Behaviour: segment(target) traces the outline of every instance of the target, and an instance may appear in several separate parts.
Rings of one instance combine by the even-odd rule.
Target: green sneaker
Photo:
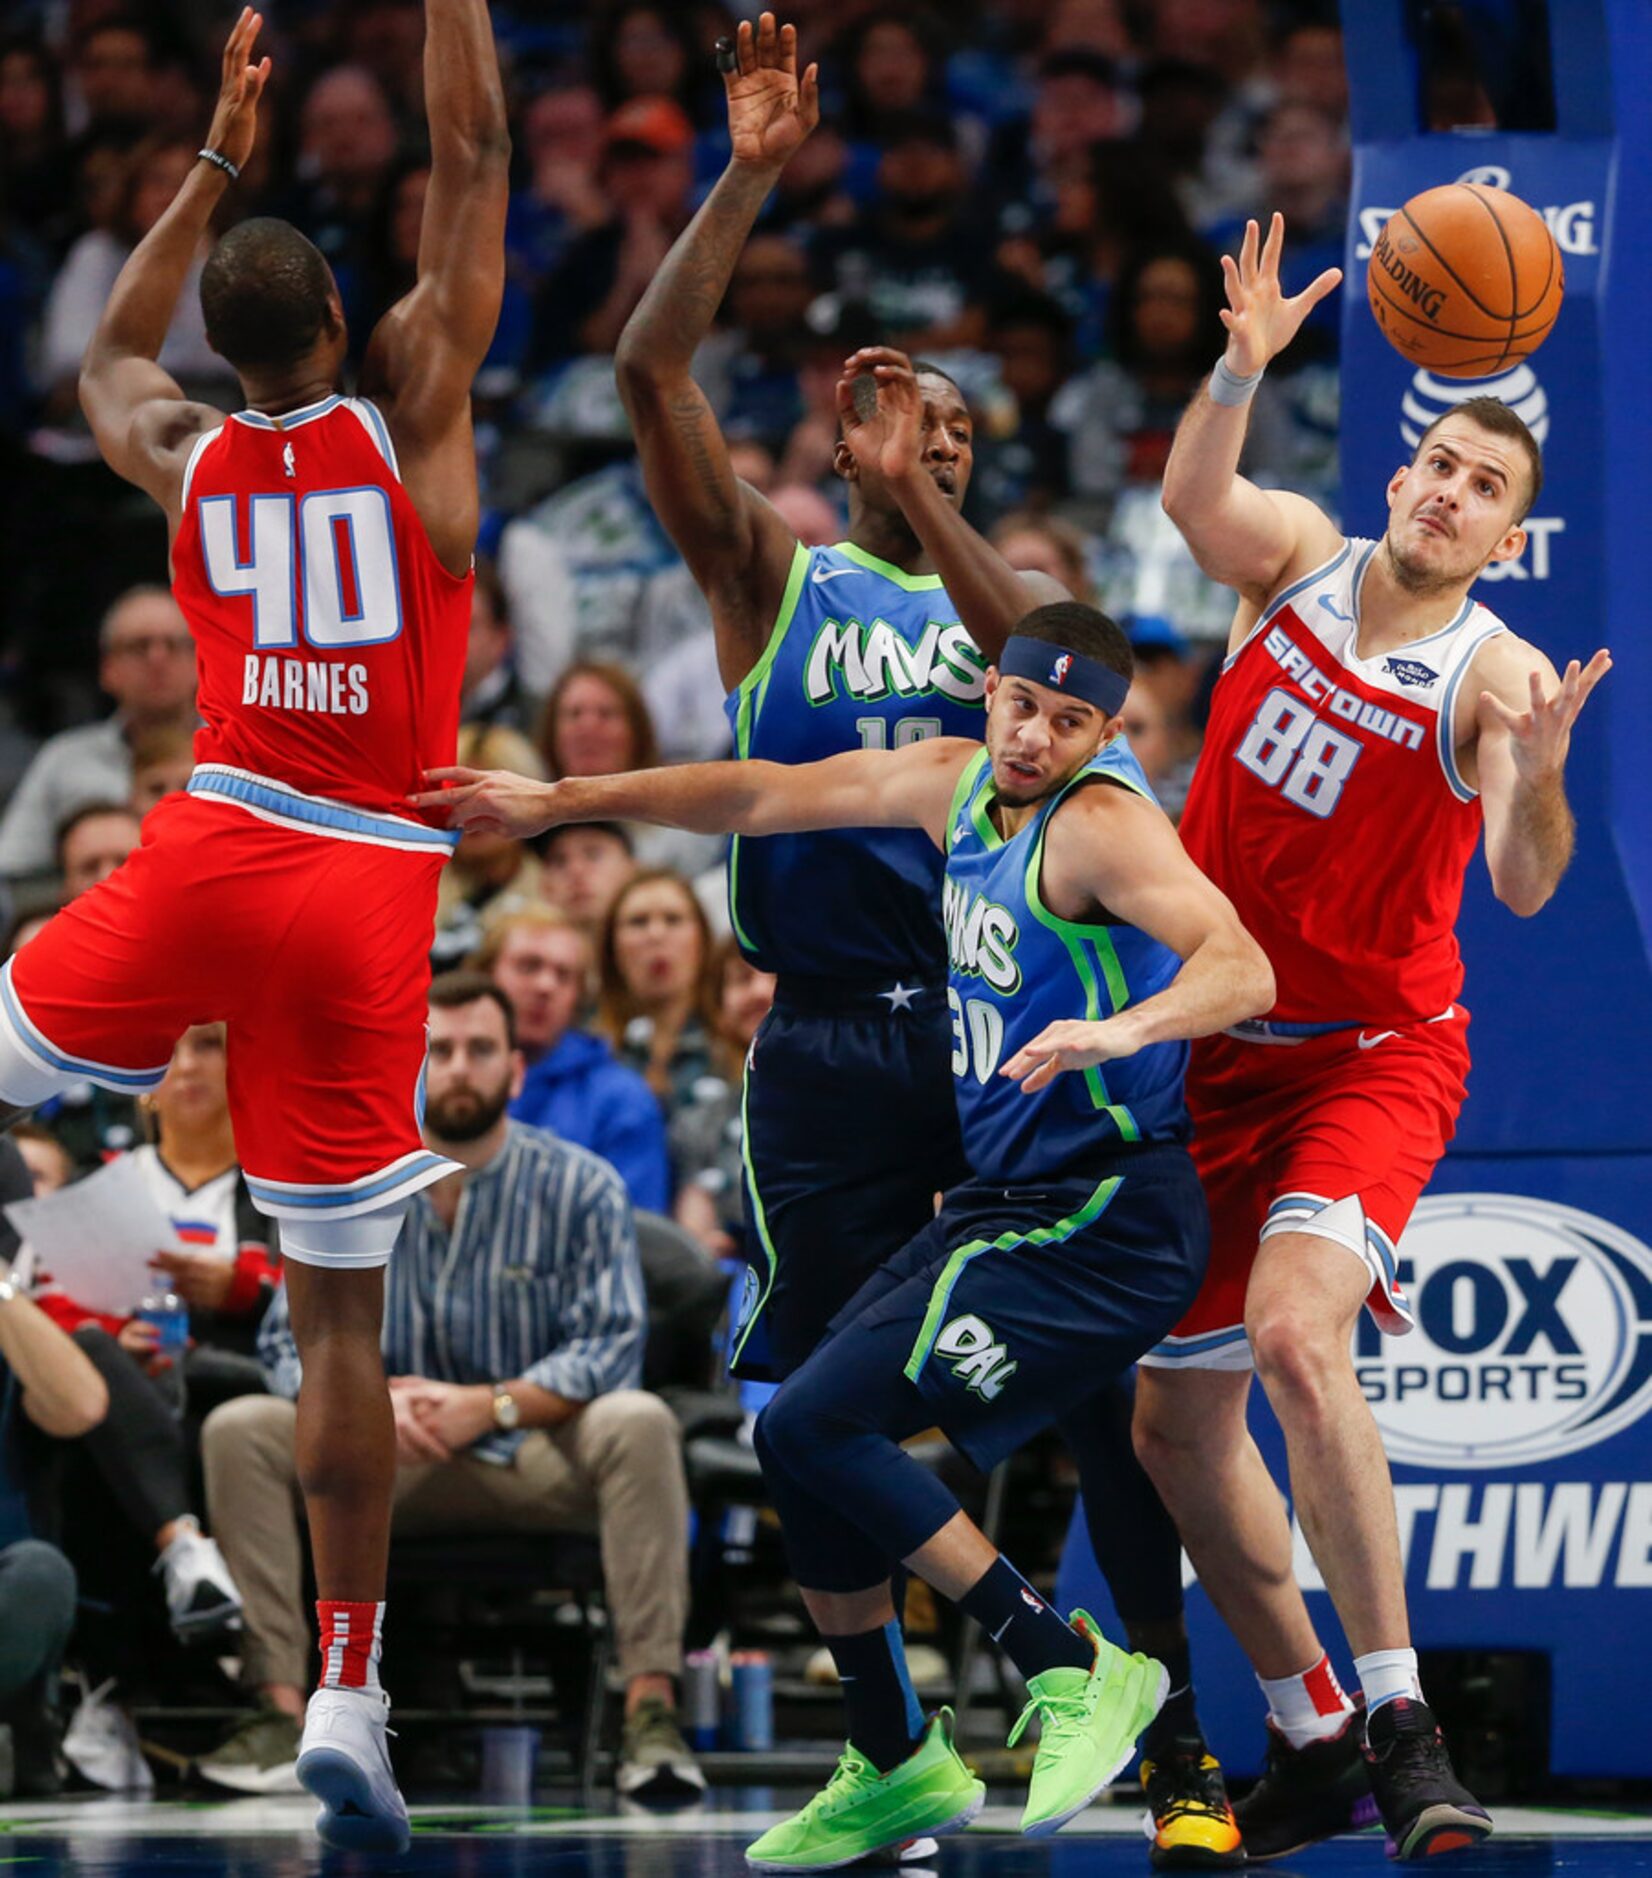
[[[1029,1700],[1010,1735],[1008,1745],[1014,1746],[1035,1714],[1041,1719],[1040,1736],[1021,1831],[1031,1837],[1052,1834],[1089,1804],[1130,1760],[1137,1737],[1162,1707],[1170,1685],[1167,1671],[1158,1660],[1139,1654],[1129,1655],[1106,1641],[1088,1612],[1074,1611],[1069,1622],[1095,1645],[1096,1659],[1090,1672],[1061,1666],[1028,1679]]]
[[[882,1775],[849,1743],[829,1783],[801,1811],[770,1829],[746,1850],[747,1863],[753,1870],[779,1873],[824,1871],[844,1866],[919,1836],[935,1836],[965,1826],[981,1808],[986,1792],[957,1754],[952,1737],[953,1711],[944,1707],[935,1714],[913,1754]]]

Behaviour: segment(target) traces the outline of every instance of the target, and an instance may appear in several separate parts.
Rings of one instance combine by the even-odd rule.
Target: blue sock
[[[849,1742],[884,1774],[909,1757],[925,1727],[922,1712],[908,1675],[899,1623],[893,1620],[880,1629],[849,1636],[827,1636],[823,1638],[837,1666],[846,1706]]]
[[[960,1605],[1028,1678],[1060,1665],[1090,1670],[1096,1657],[1092,1643],[1076,1633],[1033,1589],[1002,1555],[960,1601]]]

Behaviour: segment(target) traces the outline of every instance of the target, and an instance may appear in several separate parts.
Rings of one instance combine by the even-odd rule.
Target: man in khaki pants
[[[595,1526],[600,1534],[609,1607],[628,1693],[618,1784],[621,1792],[659,1797],[705,1785],[676,1725],[674,1691],[687,1606],[687,1499],[676,1422],[662,1400],[638,1389],[646,1320],[641,1274],[626,1190],[608,1163],[542,1132],[509,1122],[504,1113],[524,1074],[509,1000],[485,975],[453,972],[432,985],[425,1141],[466,1169],[417,1195],[388,1269],[383,1343],[399,1447],[393,1534]],[[292,1791],[311,1642],[302,1600],[302,1508],[292,1447],[300,1369],[280,1294],[260,1331],[260,1352],[273,1393],[228,1402],[207,1419],[202,1444],[213,1527],[244,1596],[243,1674],[261,1705],[197,1766],[211,1782],[241,1792]]]

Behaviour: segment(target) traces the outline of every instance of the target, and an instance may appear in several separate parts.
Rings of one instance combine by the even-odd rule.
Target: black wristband
[[[232,181],[238,181],[241,174],[240,168],[220,152],[208,147],[203,147],[197,154],[199,160],[205,160],[225,172]]]

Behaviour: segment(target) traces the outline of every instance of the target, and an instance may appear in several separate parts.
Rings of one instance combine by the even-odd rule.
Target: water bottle
[[[732,1685],[732,1745],[738,1750],[753,1752],[771,1751],[774,1745],[773,1679],[771,1659],[764,1651],[734,1651],[730,1657]]]
[[[179,1363],[187,1350],[189,1338],[189,1316],[187,1306],[178,1295],[169,1290],[146,1296],[139,1305],[136,1315],[139,1321],[153,1325],[157,1332],[156,1354],[170,1358],[175,1366]]]

